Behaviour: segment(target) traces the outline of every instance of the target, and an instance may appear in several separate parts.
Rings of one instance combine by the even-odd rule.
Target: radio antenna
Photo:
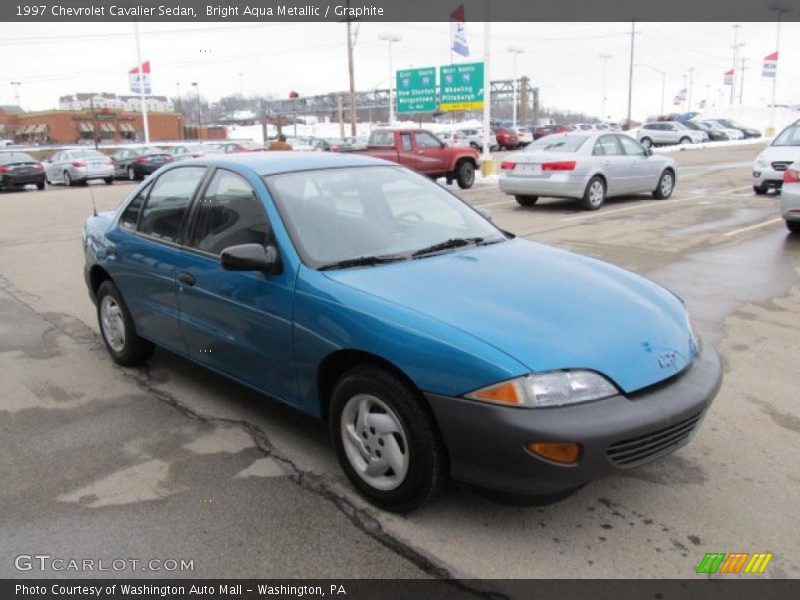
[[[89,190],[91,203],[92,206],[93,216],[98,216],[96,205],[95,198],[93,191],[93,187],[90,182],[87,181],[86,184]]]

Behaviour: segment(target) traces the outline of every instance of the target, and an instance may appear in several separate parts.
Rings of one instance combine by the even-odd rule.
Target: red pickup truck
[[[421,129],[382,129],[371,132],[366,150],[355,150],[358,152],[404,165],[432,178],[446,177],[449,185],[455,180],[461,189],[473,187],[479,152],[469,147],[449,147],[429,131]]]

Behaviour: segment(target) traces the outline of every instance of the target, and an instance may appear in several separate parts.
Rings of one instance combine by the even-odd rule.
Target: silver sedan
[[[113,162],[108,156],[94,149],[74,149],[57,151],[48,159],[43,162],[47,181],[51,183],[62,183],[67,186],[102,179],[108,184],[113,184]]]
[[[800,161],[790,164],[783,174],[783,184],[781,190],[781,214],[786,223],[787,228],[794,233],[800,234]]]
[[[501,165],[500,190],[514,196],[521,206],[533,206],[541,196],[578,199],[585,210],[597,210],[607,197],[651,192],[656,199],[670,198],[676,183],[677,171],[675,160],[654,154],[626,134],[578,132],[571,132],[546,136],[527,146],[525,150],[508,155]]]

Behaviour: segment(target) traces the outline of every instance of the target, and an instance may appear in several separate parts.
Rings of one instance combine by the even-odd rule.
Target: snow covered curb
[[[658,147],[652,150],[656,153],[668,153],[680,151],[698,150],[702,149],[727,147],[736,146],[745,146],[756,145],[765,146],[769,144],[773,138],[762,138],[724,141],[696,143],[697,144],[682,144]]]

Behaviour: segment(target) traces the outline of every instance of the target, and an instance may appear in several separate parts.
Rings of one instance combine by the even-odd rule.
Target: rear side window
[[[126,208],[120,218],[119,225],[126,229],[135,230],[137,226],[142,207],[149,191],[152,186],[151,185],[147,185],[140,190]]]
[[[613,156],[622,155],[622,150],[619,146],[615,137],[616,136],[603,136],[598,139],[595,145],[593,152],[594,155],[598,155]]]
[[[394,132],[390,131],[378,131],[372,133],[369,139],[369,145],[378,146],[394,146]]]
[[[267,241],[268,223],[264,210],[255,192],[248,182],[240,176],[229,171],[218,170],[199,203],[191,246],[199,250],[217,255],[230,246],[242,244],[254,244],[266,245]]]
[[[170,242],[178,243],[182,222],[200,181],[205,173],[205,167],[184,167],[170,170],[159,177],[154,184],[142,214],[138,231]]]

